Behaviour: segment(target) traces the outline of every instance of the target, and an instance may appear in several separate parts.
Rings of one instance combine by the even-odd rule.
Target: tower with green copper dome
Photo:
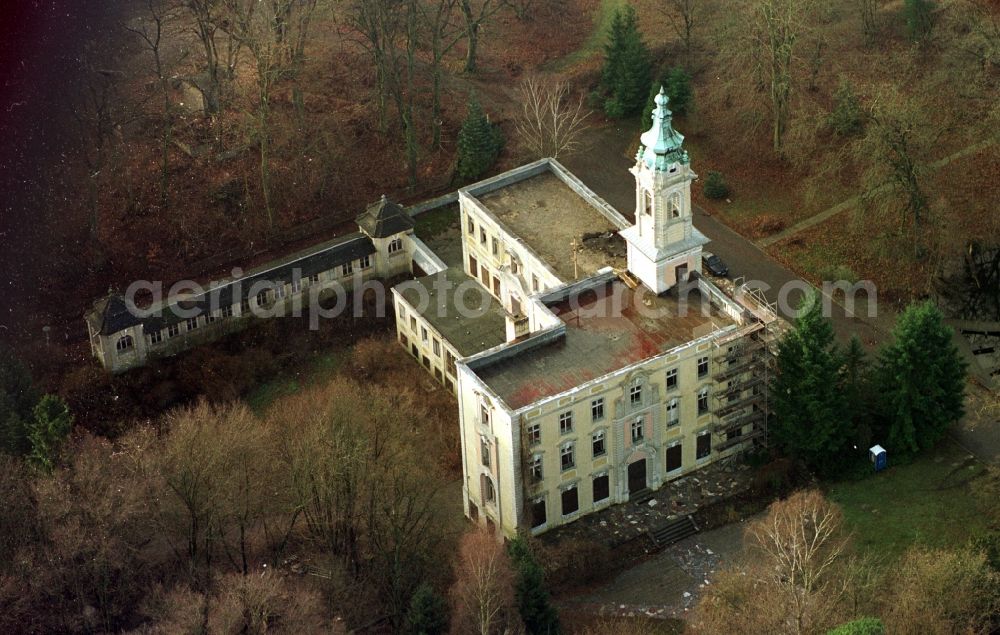
[[[694,227],[691,200],[691,182],[698,176],[691,170],[689,157],[683,146],[684,137],[672,127],[672,114],[668,106],[669,99],[662,88],[654,100],[656,105],[652,114],[652,126],[642,135],[634,166],[630,170],[636,181],[635,224],[620,232],[628,244],[628,269],[648,287],[659,294],[688,279],[692,272],[701,270],[701,249],[709,240]]]

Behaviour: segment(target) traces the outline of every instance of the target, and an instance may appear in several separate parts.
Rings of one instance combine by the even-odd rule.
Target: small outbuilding
[[[884,470],[887,466],[887,452],[881,445],[876,445],[870,448],[869,453],[870,460],[873,464],[876,472]]]

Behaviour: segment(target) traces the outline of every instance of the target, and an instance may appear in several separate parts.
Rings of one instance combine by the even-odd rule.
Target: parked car
[[[710,252],[704,251],[702,254],[703,269],[711,275],[719,277],[724,277],[728,275],[729,271],[727,265],[716,255]]]

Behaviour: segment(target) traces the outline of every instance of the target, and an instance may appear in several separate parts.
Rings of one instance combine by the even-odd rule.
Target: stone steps
[[[659,527],[654,529],[649,532],[650,536],[657,548],[661,549],[697,533],[698,529],[690,515],[685,515],[664,524]]]

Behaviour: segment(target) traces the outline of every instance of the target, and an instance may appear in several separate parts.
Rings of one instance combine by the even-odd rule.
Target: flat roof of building
[[[506,184],[491,191],[476,196],[480,203],[516,237],[520,239],[566,282],[587,277],[606,266],[625,267],[626,243],[616,234],[620,228],[584,197],[551,171],[544,171],[527,178]],[[573,258],[573,242],[577,243],[576,267]]]
[[[456,349],[460,356],[468,357],[506,342],[506,314],[501,305],[475,281],[470,278],[459,268],[451,267],[442,272],[425,276],[397,285],[396,289],[408,303]]]
[[[513,410],[572,389],[589,381],[653,357],[683,344],[737,323],[695,288],[682,300],[674,289],[658,297],[643,286],[633,289],[617,278],[607,283],[549,305],[566,326],[565,335],[549,342],[475,367],[477,376]]]

